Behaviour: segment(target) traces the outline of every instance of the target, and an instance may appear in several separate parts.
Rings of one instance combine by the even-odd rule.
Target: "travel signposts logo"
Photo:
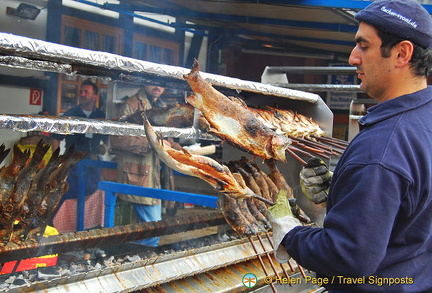
[[[248,273],[243,276],[242,281],[243,285],[248,288],[252,288],[257,285],[258,281],[257,277],[253,274],[252,273]]]

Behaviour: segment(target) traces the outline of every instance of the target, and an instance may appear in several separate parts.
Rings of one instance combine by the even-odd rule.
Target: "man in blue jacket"
[[[356,67],[361,90],[378,101],[359,122],[360,130],[338,162],[331,180],[327,201],[327,212],[322,229],[303,226],[290,216],[270,215],[274,225],[273,237],[278,261],[286,261],[291,257],[304,267],[313,271],[326,282],[325,287],[331,292],[432,292],[432,122],[432,87],[427,85],[427,77],[432,66],[432,20],[427,11],[414,0],[377,0],[354,16],[360,23],[355,37],[356,45],[350,55],[349,64]]]

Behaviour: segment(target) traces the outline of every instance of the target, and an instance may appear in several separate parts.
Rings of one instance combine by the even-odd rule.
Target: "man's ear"
[[[394,48],[396,51],[395,67],[402,67],[408,65],[412,57],[414,46],[412,42],[405,40],[395,46]]]

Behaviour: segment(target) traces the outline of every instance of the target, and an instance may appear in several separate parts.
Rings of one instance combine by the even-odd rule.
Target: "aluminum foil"
[[[182,76],[190,72],[190,69],[176,66],[165,65],[131,58],[106,52],[94,51],[28,38],[7,33],[0,33],[0,50],[9,55],[18,55],[33,59],[37,59],[71,65],[89,65],[104,69],[118,70],[123,73],[152,75],[164,78],[177,80],[186,83]],[[241,90],[254,92],[264,94],[316,103],[321,98],[316,94],[278,87],[271,85],[248,81],[202,72],[201,76],[207,81],[211,83],[215,86],[219,86],[241,91]]]
[[[294,89],[310,91],[329,91],[336,92],[334,91],[341,92],[360,92],[360,85],[356,85],[336,84],[275,84],[275,86],[285,87],[289,87]]]
[[[70,65],[66,64],[61,64],[53,62],[37,60],[31,60],[27,58],[14,56],[0,56],[0,65],[14,68],[25,69],[29,69],[42,71],[55,72],[67,74],[72,74],[72,70]]]
[[[132,124],[128,123],[106,120],[99,120],[71,117],[28,116],[26,115],[8,115],[4,114],[0,116],[0,128],[24,132],[36,131],[63,134],[91,133],[111,135],[132,136],[146,136],[143,125]],[[161,133],[164,137],[193,139],[218,140],[218,138],[210,134],[201,131],[193,127],[188,128],[154,127],[155,131]]]

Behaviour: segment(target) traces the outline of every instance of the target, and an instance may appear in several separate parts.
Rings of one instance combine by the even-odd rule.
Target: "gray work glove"
[[[296,226],[301,226],[300,222],[293,214],[288,199],[287,194],[285,190],[281,190],[278,194],[277,199],[275,205],[268,208],[267,217],[271,224],[273,232],[272,241],[274,249],[274,253],[276,260],[280,263],[284,263],[288,261],[290,257],[284,246],[281,243],[286,234]]]
[[[325,203],[327,199],[328,190],[332,176],[332,172],[330,172],[325,162],[318,158],[315,157],[308,160],[307,165],[303,167],[300,173],[300,182],[301,188],[304,194],[308,199],[316,204]]]

